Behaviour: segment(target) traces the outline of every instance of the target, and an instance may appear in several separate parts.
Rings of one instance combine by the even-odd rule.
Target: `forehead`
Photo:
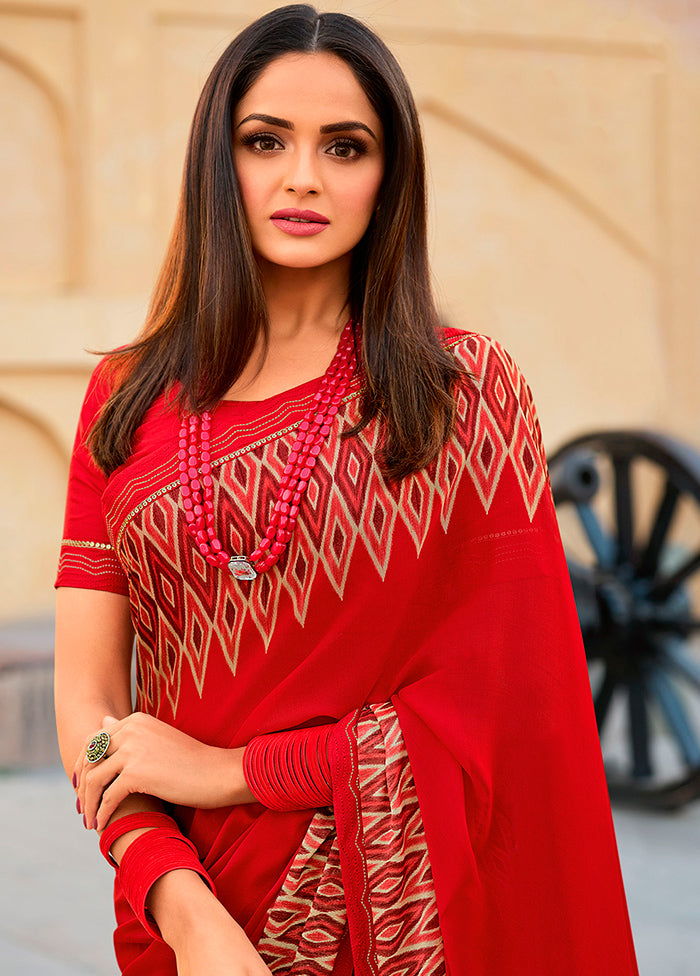
[[[326,52],[285,54],[269,64],[236,106],[235,122],[254,112],[268,114],[295,122],[295,120],[318,126],[342,120],[364,121],[376,132],[380,125],[379,119],[351,69],[340,57]]]

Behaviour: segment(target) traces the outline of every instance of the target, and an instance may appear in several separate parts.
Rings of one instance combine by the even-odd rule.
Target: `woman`
[[[223,54],[205,85],[193,123],[176,226],[143,335],[99,364],[88,389],[75,445],[59,576],[55,697],[61,748],[85,825],[101,834],[101,851],[117,865],[115,951],[123,974],[417,974],[626,976],[636,972],[584,661],[530,392],[509,355],[491,339],[438,327],[426,259],[424,167],[417,115],[404,76],[383,43],[357,20],[299,5],[271,12],[243,31]],[[134,713],[128,676],[135,631],[138,694]]]

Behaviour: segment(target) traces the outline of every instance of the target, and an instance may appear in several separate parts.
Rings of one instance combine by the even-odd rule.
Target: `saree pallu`
[[[88,392],[76,443],[58,585],[93,586],[129,594],[137,637],[138,707],[210,744],[236,748],[265,733],[336,722],[331,751],[333,809],[277,813],[255,804],[220,810],[175,809],[171,812],[196,846],[224,905],[244,928],[274,973],[392,976],[562,976],[634,976],[636,969],[580,633],[551,498],[539,429],[528,387],[505,349],[483,336],[448,331],[444,339],[468,371],[458,390],[455,431],[431,466],[397,484],[385,481],[378,466],[379,430],[375,423],[349,439],[341,435],[358,420],[359,379],[353,381],[313,473],[287,553],[268,574],[244,585],[207,565],[188,536],[180,502],[176,452],[179,420],[170,400],[161,396],[146,414],[129,461],[106,480],[93,468],[83,446],[85,433],[108,390],[108,374],[99,368]],[[319,382],[312,381],[262,403],[221,403],[214,414],[211,439],[216,530],[229,552],[251,552],[265,527],[292,441]],[[172,952],[147,937],[117,892],[116,955],[128,976],[175,976]]]

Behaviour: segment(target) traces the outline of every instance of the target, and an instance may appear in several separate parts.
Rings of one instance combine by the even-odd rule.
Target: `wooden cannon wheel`
[[[608,431],[586,434],[564,445],[549,458],[552,486],[587,655],[597,722],[611,795],[654,807],[673,809],[700,795],[700,517],[700,456],[683,443],[648,431]]]

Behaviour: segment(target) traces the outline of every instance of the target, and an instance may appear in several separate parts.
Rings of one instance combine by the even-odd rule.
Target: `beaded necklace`
[[[285,465],[273,511],[263,537],[255,550],[249,555],[229,555],[214,529],[213,481],[211,471],[210,435],[212,421],[210,412],[188,415],[183,419],[179,434],[179,449],[178,454],[181,491],[187,528],[207,562],[216,567],[227,566],[236,580],[252,580],[272,567],[285,551],[296,523],[302,498],[323,445],[356,366],[352,320],[343,329],[337,350],[322,380],[311,406],[299,426],[299,431]]]

